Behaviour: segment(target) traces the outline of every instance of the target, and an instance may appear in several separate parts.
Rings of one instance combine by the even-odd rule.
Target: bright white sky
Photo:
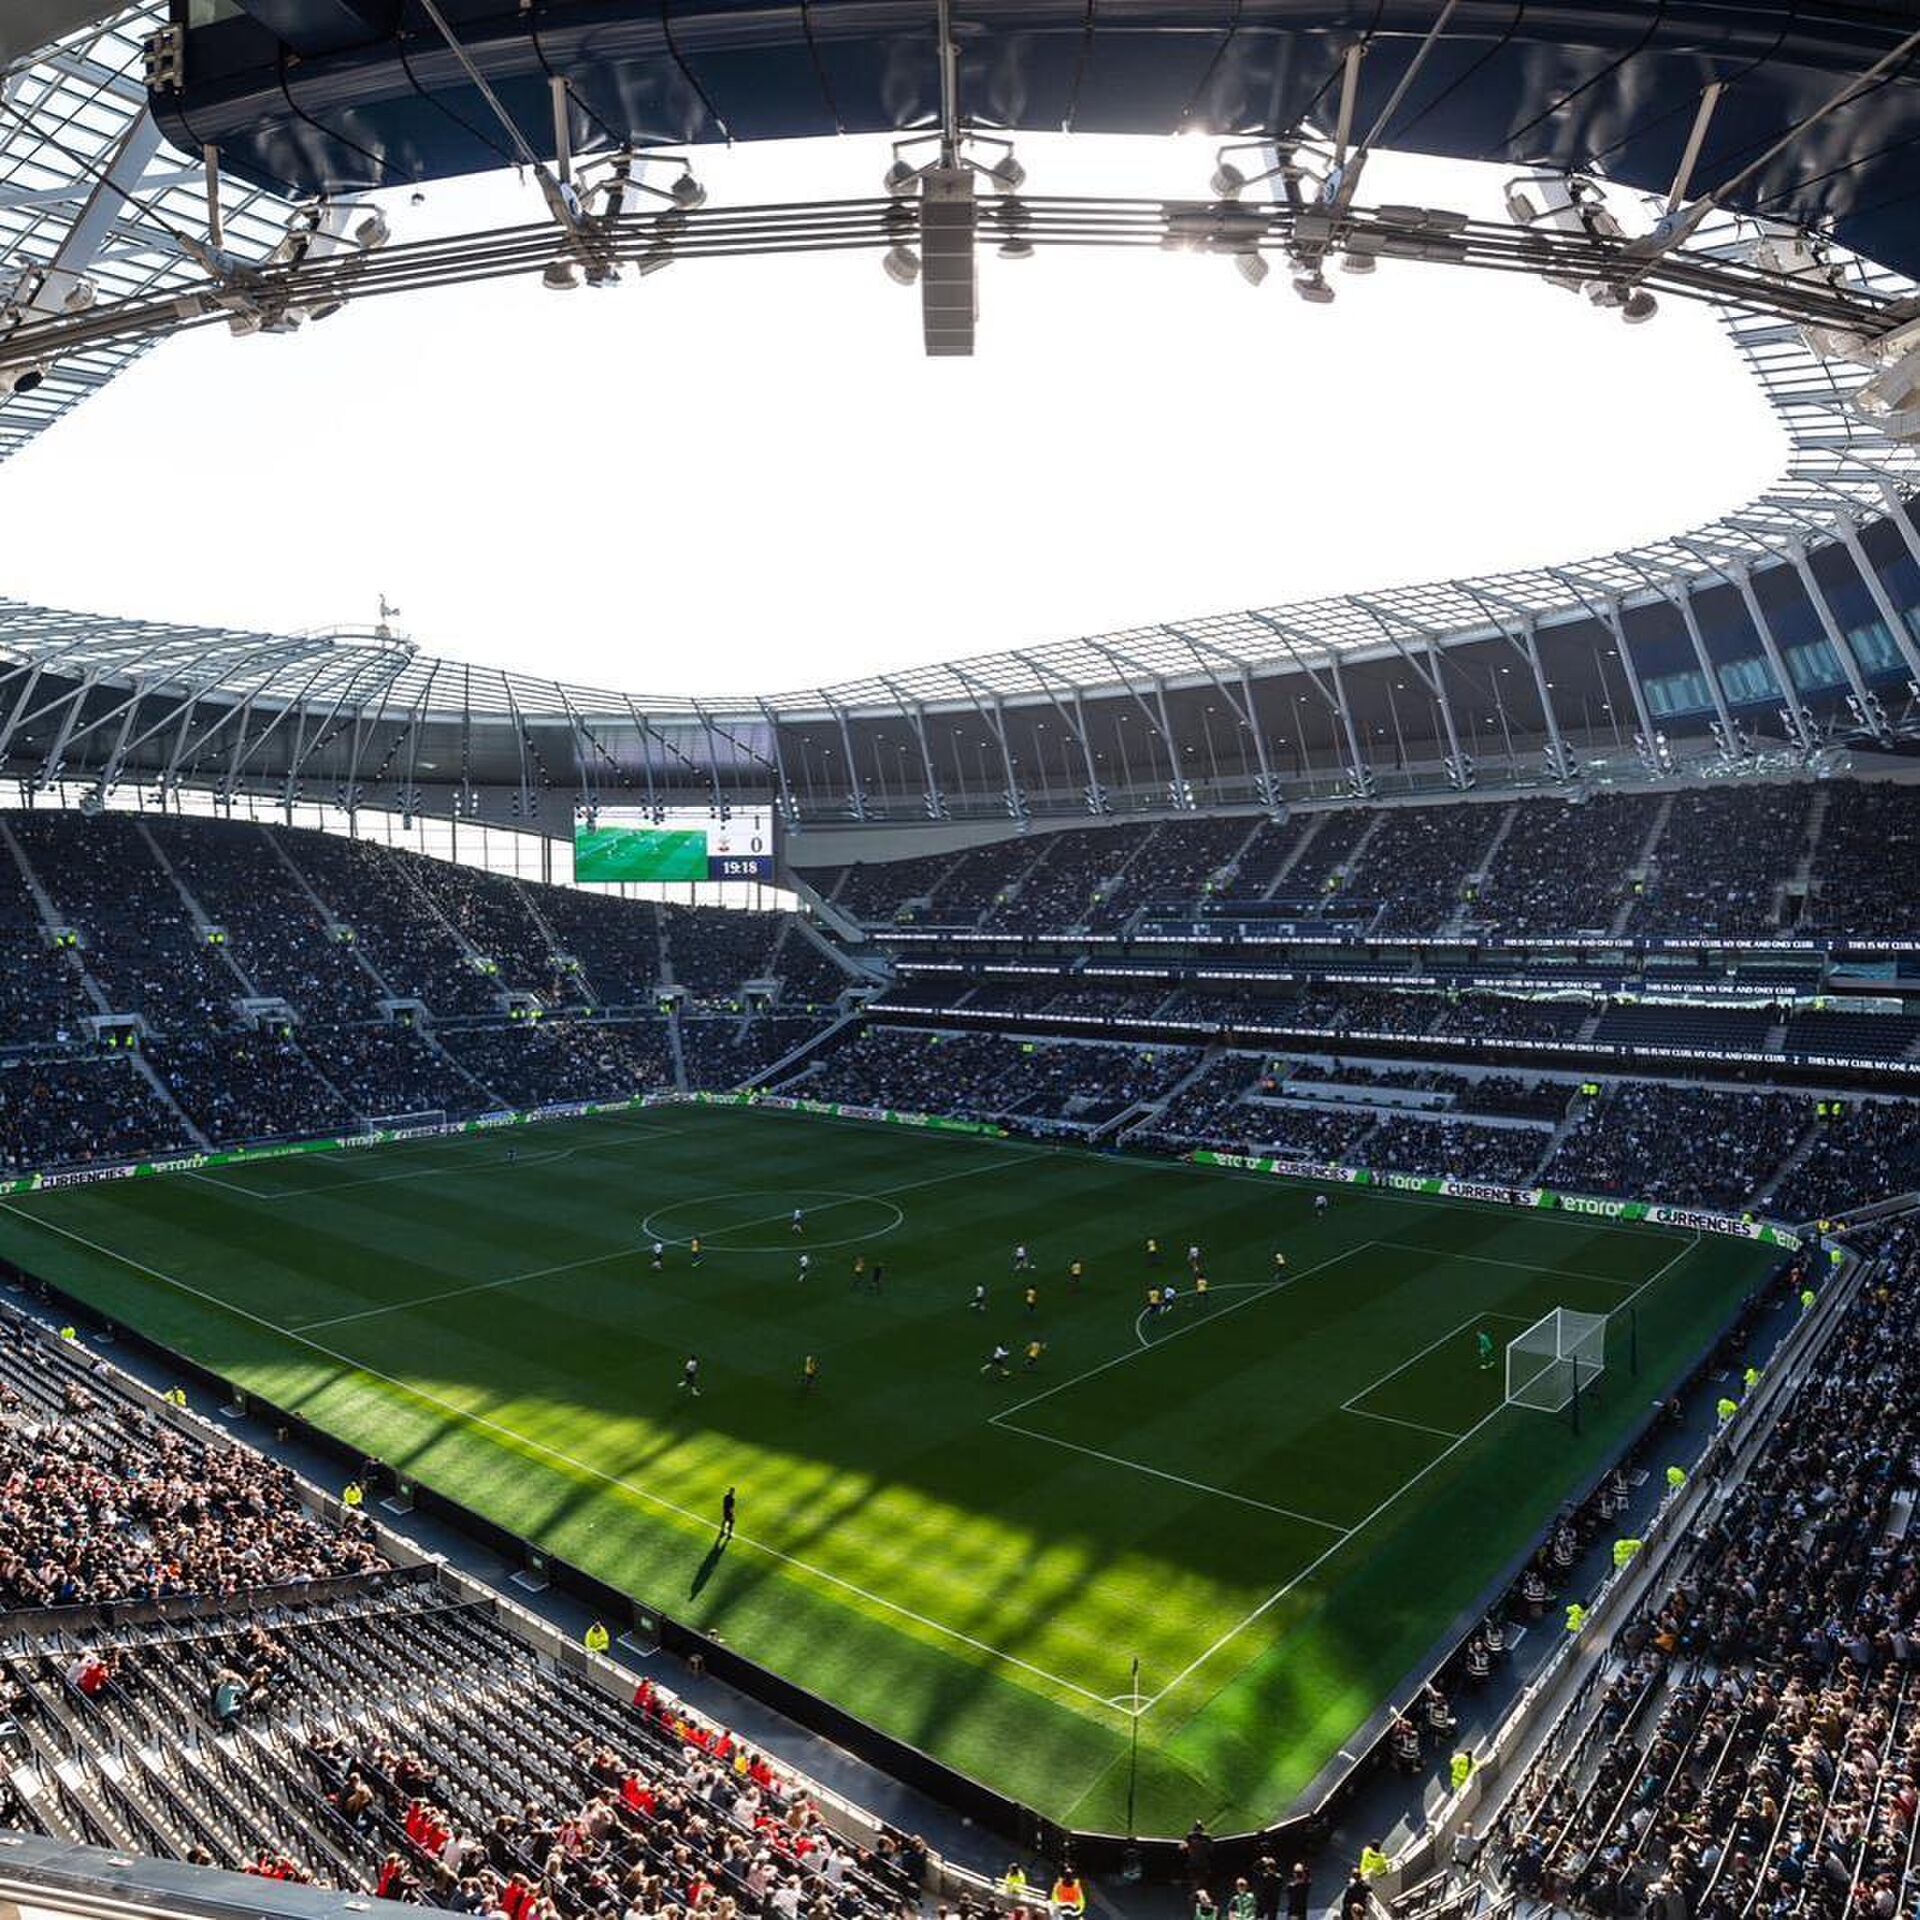
[[[1675,530],[1741,500],[1779,470],[1785,442],[1708,312],[1674,302],[1637,330],[1565,293],[1504,276],[1396,263],[1363,280],[1337,274],[1337,304],[1313,309],[1294,298],[1281,266],[1255,291],[1222,259],[1140,252],[1041,253],[1025,263],[984,259],[977,356],[930,362],[921,356],[917,294],[888,282],[875,255],[685,264],[614,290],[554,294],[529,281],[368,303],[290,337],[237,340],[212,329],[169,343],[0,471],[1,593],[63,607],[282,630],[371,621],[383,592],[429,650],[646,691],[783,689],[1044,639],[1353,589],[1567,559]],[[1048,137],[1020,140],[1031,192],[1202,195],[1214,158],[1207,142]],[[885,144],[841,139],[700,153],[697,169],[718,204],[849,196],[876,190]],[[398,237],[537,219],[537,191],[501,176],[433,188],[424,208],[390,199]],[[1378,156],[1362,197],[1499,213],[1499,172]]]

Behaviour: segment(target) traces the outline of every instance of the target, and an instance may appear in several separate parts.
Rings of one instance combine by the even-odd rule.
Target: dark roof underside
[[[1775,1],[1463,0],[1380,144],[1451,157],[1602,170],[1628,185],[1664,191],[1671,182],[1706,84],[1726,84],[1692,186],[1697,194],[1734,175],[1920,26],[1920,0],[1842,7]],[[519,0],[442,0],[456,34],[537,151],[552,152],[549,76],[564,75],[576,104],[575,149],[925,129],[939,106],[933,0],[577,0],[522,9]],[[955,0],[962,110],[975,125],[1025,130],[1253,135],[1331,119],[1344,50],[1366,42],[1356,127],[1372,125],[1439,9],[1399,0],[1341,6],[1325,0]],[[213,142],[232,172],[295,194],[403,183],[485,170],[511,162],[507,139],[413,0],[244,0],[231,16],[192,28],[186,42],[184,89],[155,101],[167,133],[187,152]],[[1920,276],[1920,59],[1911,54],[1800,138],[1730,198],[1740,210],[1829,230],[1843,245]]]

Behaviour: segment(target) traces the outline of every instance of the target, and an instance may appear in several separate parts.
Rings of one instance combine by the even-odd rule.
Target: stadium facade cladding
[[[34,787],[189,787],[220,795],[468,819],[564,834],[577,806],[774,802],[790,822],[1023,821],[1413,793],[1541,788],[1812,764],[1830,747],[1899,752],[1920,748],[1920,445],[1891,441],[1849,406],[1865,370],[1819,356],[1791,325],[1725,310],[1724,327],[1784,428],[1790,454],[1771,486],[1706,525],[1627,551],[1499,576],[1400,587],[1001,651],[841,684],[743,697],[601,690],[429,656],[388,633],[278,636],[56,611],[0,599],[0,778]],[[80,263],[94,175],[124,161],[144,198],[199,191],[184,159],[156,136],[139,79],[142,35],[165,11],[144,3],[42,49],[9,83],[19,108],[0,137],[0,231],[14,255]],[[0,454],[14,451],[125,364],[109,352],[0,402]],[[180,261],[125,211],[89,271],[128,278],[113,291],[165,292]],[[273,230],[288,203],[228,181],[228,234]],[[1728,214],[1702,230],[1700,244],[1732,250],[1756,237],[1752,220]],[[1901,300],[1915,283],[1862,263],[1877,292]]]

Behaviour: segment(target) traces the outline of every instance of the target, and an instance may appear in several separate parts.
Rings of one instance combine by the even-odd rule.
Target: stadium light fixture
[[[1302,300],[1310,304],[1326,305],[1334,302],[1335,290],[1325,279],[1322,273],[1316,267],[1296,272],[1292,281],[1294,291]]]
[[[571,260],[557,259],[548,264],[543,273],[542,283],[550,291],[574,290],[580,284],[577,270]]]
[[[1030,210],[1020,200],[1008,198],[993,202],[988,217],[992,224],[1002,235],[999,254],[1003,259],[1020,260],[1032,258],[1035,250],[1028,233],[1033,220]]]
[[[921,265],[919,255],[911,248],[903,244],[896,243],[883,258],[883,269],[896,284],[909,287],[915,284],[920,275]]]
[[[1242,278],[1249,286],[1257,288],[1269,277],[1270,264],[1263,255],[1256,251],[1247,251],[1235,254],[1235,267]]]

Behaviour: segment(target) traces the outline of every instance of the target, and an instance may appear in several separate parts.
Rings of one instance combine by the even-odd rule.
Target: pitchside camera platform
[[[770,809],[746,807],[722,817],[700,809],[599,808],[590,820],[576,822],[574,833],[575,879],[581,882],[772,880],[774,873],[773,817]]]

